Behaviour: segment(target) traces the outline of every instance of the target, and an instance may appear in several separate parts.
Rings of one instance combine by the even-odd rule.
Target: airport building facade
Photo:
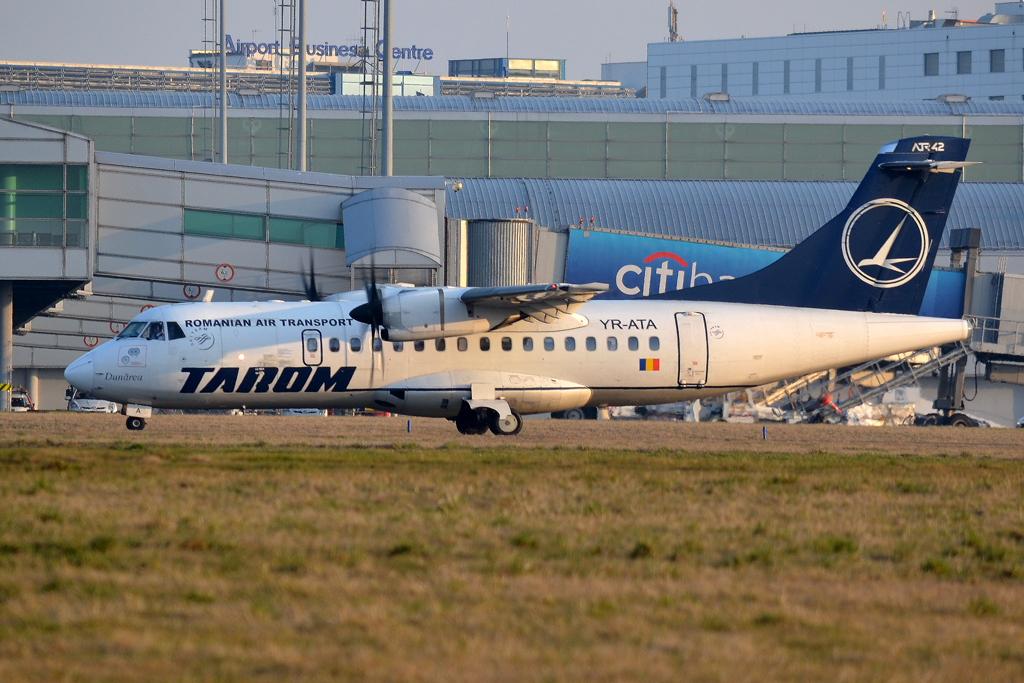
[[[894,28],[793,34],[778,37],[649,43],[645,95],[652,98],[701,97],[708,93],[726,93],[734,97],[791,98],[841,100],[924,100],[954,94],[978,100],[1024,100],[1024,2],[1005,2],[995,4],[995,12],[973,21],[934,18],[916,22],[899,15]]]

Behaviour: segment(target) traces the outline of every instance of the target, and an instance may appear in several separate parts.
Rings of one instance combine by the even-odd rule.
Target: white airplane
[[[426,288],[378,286],[304,302],[179,303],[146,310],[131,321],[117,337],[84,355],[66,368],[65,377],[78,390],[125,405],[128,429],[142,429],[153,407],[196,409],[245,408],[377,408],[408,415],[449,418],[463,434],[517,434],[526,415],[588,406],[655,404],[705,397],[914,350],[965,340],[970,328],[965,321],[916,316],[969,145],[963,139],[921,137],[885,145],[845,210],[775,263],[748,276],[637,301],[591,300],[608,289],[606,284],[558,284],[495,288]]]

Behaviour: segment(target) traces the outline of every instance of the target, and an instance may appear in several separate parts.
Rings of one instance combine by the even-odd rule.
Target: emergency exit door
[[[675,314],[679,354],[679,361],[678,384],[682,386],[703,386],[707,381],[708,348],[706,322],[703,313],[688,312]]]

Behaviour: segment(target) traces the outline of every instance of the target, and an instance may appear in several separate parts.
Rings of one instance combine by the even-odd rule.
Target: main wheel
[[[955,427],[975,427],[976,425],[973,419],[965,415],[957,413],[952,415],[949,420],[948,425]]]
[[[570,420],[581,420],[585,419],[585,411],[581,408],[576,408],[563,411],[563,419]]]
[[[144,419],[139,417],[129,417],[126,422],[127,430],[138,431],[144,429],[146,423]]]
[[[493,413],[489,423],[489,427],[492,433],[496,435],[511,436],[518,434],[521,430],[523,426],[523,418],[517,411],[512,410],[510,415],[506,418],[500,418],[497,413]]]
[[[470,409],[464,409],[455,419],[456,426],[459,432],[466,435],[480,435],[486,432],[488,428],[488,424],[479,411]]]

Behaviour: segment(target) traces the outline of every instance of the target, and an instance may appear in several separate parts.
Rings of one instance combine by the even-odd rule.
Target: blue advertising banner
[[[565,280],[572,283],[602,282],[609,284],[609,291],[599,298],[614,299],[639,298],[743,276],[763,268],[781,257],[786,252],[746,247],[728,246],[590,230],[570,229]],[[932,271],[920,315],[951,318],[960,318],[964,280],[962,272]]]

